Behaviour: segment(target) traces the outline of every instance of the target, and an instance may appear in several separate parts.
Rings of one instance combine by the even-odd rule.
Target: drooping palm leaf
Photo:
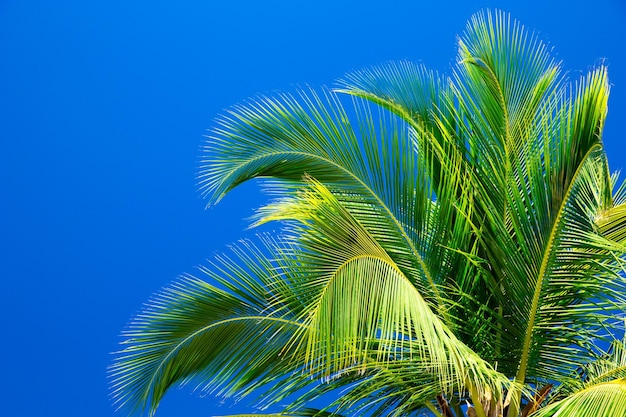
[[[359,219],[370,229],[404,272],[413,279],[423,282],[430,291],[424,295],[444,312],[446,301],[439,288],[448,264],[444,258],[450,254],[432,236],[441,236],[454,228],[453,215],[455,207],[445,206],[439,209],[437,222],[431,220],[433,214],[431,185],[414,150],[414,138],[410,129],[398,119],[381,113],[375,119],[370,106],[360,100],[355,102],[355,116],[349,116],[334,93],[325,90],[322,96],[312,91],[299,93],[299,101],[292,96],[282,95],[274,99],[262,99],[234,109],[228,116],[219,121],[220,126],[209,139],[201,178],[204,191],[217,199],[236,184],[254,177],[269,177],[298,182],[305,173],[331,187],[341,188],[345,194],[357,195],[371,210],[378,211],[378,216],[363,216]],[[460,181],[451,176],[447,181]],[[463,238],[467,234],[455,233]]]
[[[301,344],[306,344],[310,366],[317,373],[321,373],[331,379],[346,372],[362,372],[393,367],[394,373],[378,372],[374,375],[389,380],[389,375],[404,375],[418,385],[417,380],[429,381],[428,390],[455,394],[470,386],[483,392],[488,390],[499,396],[508,380],[498,373],[458,340],[430,308],[412,282],[405,276],[392,259],[335,195],[317,181],[310,179],[310,186],[299,191],[296,196],[265,207],[262,220],[297,220],[300,224],[293,233],[297,242],[293,268],[311,279],[299,285],[311,298],[310,312],[301,333]],[[424,405],[426,397],[418,396],[416,390],[410,398],[413,402],[404,402],[397,410]],[[370,376],[370,386],[377,377]]]
[[[245,395],[246,391],[266,384],[299,367],[298,363],[280,359],[290,357],[285,346],[297,329],[304,325],[292,316],[288,317],[283,311],[279,316],[269,305],[270,299],[275,301],[282,296],[273,284],[276,280],[276,265],[267,260],[271,246],[261,250],[250,243],[242,243],[240,247],[233,247],[233,257],[219,256],[210,268],[202,268],[201,273],[209,280],[215,282],[217,286],[191,276],[184,277],[162,291],[147,304],[123,333],[125,349],[120,352],[110,370],[114,400],[118,407],[136,411],[148,410],[152,416],[166,391],[174,384],[195,382],[197,388],[206,391],[214,391],[222,395]]]

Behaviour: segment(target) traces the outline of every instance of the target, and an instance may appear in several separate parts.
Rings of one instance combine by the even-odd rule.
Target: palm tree
[[[194,384],[196,388],[216,395],[257,398],[260,406],[290,401],[282,415],[334,414],[399,415],[424,412],[437,416],[626,416],[626,347],[622,339],[626,289],[626,186],[610,173],[601,137],[609,92],[606,67],[600,66],[571,84],[542,42],[503,12],[475,14],[459,41],[459,56],[450,76],[443,76],[410,62],[391,63],[346,75],[337,89],[303,89],[295,93],[256,98],[233,108],[218,120],[206,145],[200,179],[203,192],[214,204],[239,183],[261,177],[274,200],[258,210],[255,225],[279,220],[282,233],[239,243],[194,276],[183,277],[156,295],[125,331],[125,346],[110,369],[114,402],[129,411],[154,413],[165,392],[175,384]],[[334,398],[323,411],[308,408],[318,398]]]

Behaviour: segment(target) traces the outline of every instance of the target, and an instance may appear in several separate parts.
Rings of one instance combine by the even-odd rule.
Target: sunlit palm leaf
[[[620,243],[623,245],[626,244],[626,204],[622,204],[613,207],[600,214],[596,222],[602,234],[612,241]]]
[[[271,177],[298,182],[305,173],[331,187],[341,189],[344,194],[355,196],[371,210],[379,212],[377,216],[366,215],[358,217],[376,236],[402,270],[414,280],[422,281],[429,292],[424,295],[443,311],[447,303],[438,286],[446,275],[446,251],[433,237],[440,239],[454,227],[453,218],[454,206],[446,206],[437,213],[437,222],[430,220],[433,215],[430,183],[415,151],[410,129],[398,119],[381,113],[374,117],[370,106],[359,100],[354,102],[356,114],[350,117],[334,93],[325,91],[323,97],[311,91],[299,93],[299,101],[292,96],[282,95],[275,99],[261,99],[235,109],[219,122],[221,126],[208,141],[201,179],[205,192],[217,200],[229,189],[241,182],[254,177]],[[468,234],[456,233],[464,238]]]
[[[596,356],[593,361],[579,366],[571,378],[567,380],[562,384],[551,398],[551,402],[559,401],[575,393],[598,384],[626,378],[626,339],[615,340],[611,343],[606,351],[600,351]]]
[[[555,403],[532,414],[531,417],[578,417],[582,416],[589,417],[621,417],[626,415],[626,379],[622,378],[589,386],[559,402]]]
[[[264,209],[264,220],[296,220],[301,223],[295,230],[294,235],[301,248],[293,254],[294,269],[312,278],[299,286],[311,297],[310,312],[301,333],[301,344],[306,344],[311,370],[331,379],[344,373],[361,372],[392,367],[397,371],[396,361],[401,361],[406,369],[406,375],[415,381],[421,376],[440,392],[455,393],[469,385],[484,391],[501,392],[508,380],[496,372],[473,352],[458,340],[429,307],[411,281],[407,278],[383,249],[329,190],[318,182],[310,179],[310,187],[299,192],[296,197],[279,202]],[[419,397],[420,405],[424,405],[424,397]],[[415,371],[409,373],[411,362]]]

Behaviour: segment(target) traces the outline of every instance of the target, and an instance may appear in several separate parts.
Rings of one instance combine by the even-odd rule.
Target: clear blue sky
[[[473,12],[486,7],[504,9],[548,41],[573,77],[604,59],[613,85],[605,138],[612,169],[626,167],[626,137],[622,124],[626,117],[626,8],[621,0],[565,1],[347,1],[125,1],[0,0],[0,277],[3,289],[0,306],[1,410],[2,416],[114,416],[108,397],[106,369],[117,346],[121,329],[152,293],[246,234],[246,218],[261,200],[252,183],[232,193],[216,207],[206,210],[197,192],[195,177],[203,135],[219,111],[257,93],[292,89],[295,84],[328,85],[348,71],[391,60],[412,59],[446,72],[456,56],[455,38]],[[157,417],[222,415],[245,410],[241,407],[218,409],[216,399],[196,397],[185,390],[167,395]]]

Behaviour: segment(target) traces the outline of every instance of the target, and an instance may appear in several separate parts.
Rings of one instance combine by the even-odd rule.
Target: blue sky
[[[249,234],[246,219],[262,199],[253,184],[244,185],[208,211],[198,193],[195,178],[203,137],[215,117],[225,108],[258,93],[293,89],[297,84],[328,85],[346,72],[390,60],[411,59],[446,73],[456,54],[455,41],[471,14],[485,7],[505,9],[551,44],[573,78],[602,60],[608,64],[612,90],[604,138],[612,169],[626,168],[625,135],[621,123],[626,117],[626,7],[619,0],[571,1],[431,1],[318,1],[314,2],[262,1],[64,1],[0,0],[0,275],[4,302],[0,303],[2,376],[0,383],[2,416],[116,416],[108,398],[106,370],[125,324],[150,295],[182,273],[189,272],[227,244]],[[171,392],[164,400],[158,417],[222,415],[246,410],[242,406],[218,408],[215,399],[198,397],[184,390]]]

